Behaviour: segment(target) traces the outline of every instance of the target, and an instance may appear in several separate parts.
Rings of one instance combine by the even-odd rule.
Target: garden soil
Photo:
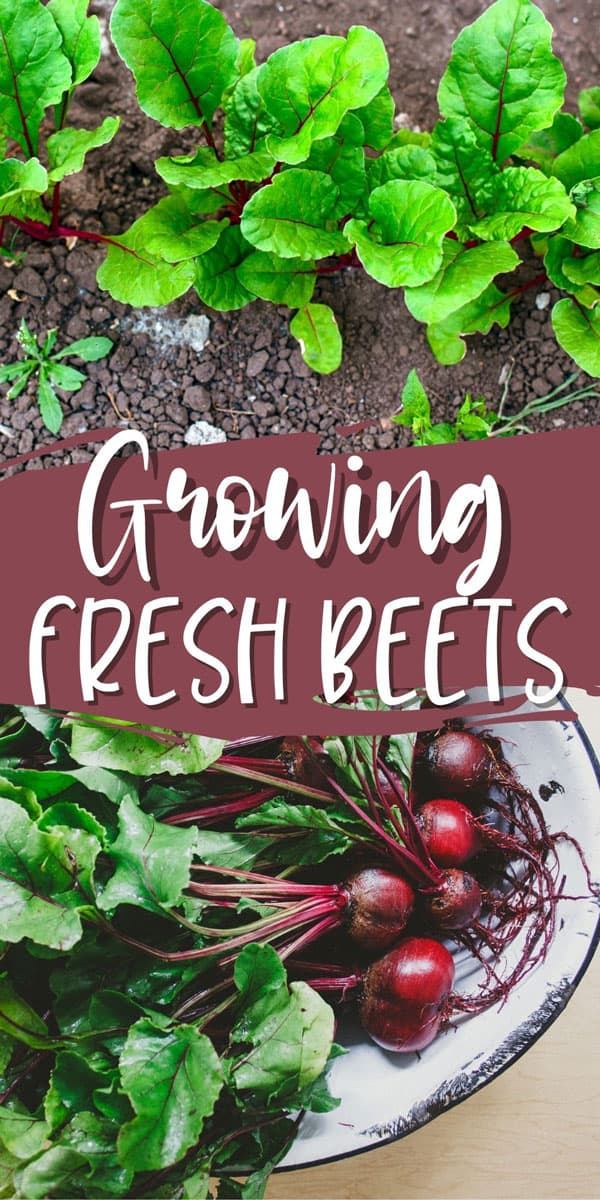
[[[30,245],[24,258],[10,266],[0,264],[0,361],[12,361],[18,352],[15,336],[21,317],[38,333],[57,326],[61,343],[93,334],[110,336],[115,348],[108,358],[87,368],[88,380],[79,394],[64,398],[63,437],[100,427],[135,427],[145,431],[153,448],[181,445],[194,422],[207,421],[234,440],[301,430],[321,433],[323,450],[388,447],[407,439],[406,432],[391,424],[409,368],[416,367],[429,391],[437,420],[451,419],[466,392],[484,396],[496,407],[509,377],[507,411],[515,412],[529,399],[546,394],[575,372],[574,364],[556,347],[549,321],[550,290],[528,290],[515,305],[510,329],[471,339],[462,364],[445,369],[434,362],[422,328],[407,313],[400,292],[389,291],[355,270],[319,282],[317,297],[333,306],[343,331],[345,350],[342,368],[330,377],[315,376],[305,365],[288,330],[288,311],[258,302],[239,313],[219,314],[206,310],[192,294],[161,311],[135,311],[113,301],[96,286],[95,274],[102,250],[80,244],[74,248]],[[401,118],[413,127],[430,128],[436,118],[436,89],[455,35],[487,6],[482,0],[418,4],[413,0],[241,0],[219,4],[239,36],[254,36],[260,61],[283,43],[321,33],[343,34],[354,23],[368,24],[384,37],[391,61],[391,84]],[[137,109],[131,78],[106,39],[102,61],[91,80],[81,87],[73,119],[94,124],[113,112],[124,119],[114,144],[90,156],[84,176],[64,188],[64,220],[113,235],[122,231],[163,193],[152,166],[159,154],[188,152],[194,145],[194,131],[177,134],[160,128]],[[565,63],[569,79],[568,105],[574,110],[578,89],[600,83],[600,0],[543,0],[541,6],[555,27],[554,47]],[[42,426],[32,389],[12,403],[0,400],[0,460],[8,459],[55,440]],[[537,430],[598,423],[600,398],[579,402],[536,421]],[[370,428],[343,440],[337,430],[356,422],[372,421]],[[98,1],[91,5],[106,26],[112,4]],[[85,461],[89,451],[78,448],[56,461]],[[579,372],[576,385],[590,382]]]

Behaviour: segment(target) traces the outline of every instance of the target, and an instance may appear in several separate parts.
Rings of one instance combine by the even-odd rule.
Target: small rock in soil
[[[44,299],[47,294],[47,286],[42,277],[36,270],[30,267],[26,267],[18,273],[14,279],[13,285],[16,290],[37,299]]]
[[[198,421],[189,427],[184,436],[184,440],[187,445],[196,446],[214,444],[227,441],[225,432],[221,429],[219,429],[205,421]]]
[[[169,317],[160,309],[138,312],[133,322],[126,322],[134,333],[148,334],[160,348],[172,346],[189,347],[199,355],[203,350],[210,334],[210,321],[206,315],[189,315],[185,320]]]
[[[246,368],[246,374],[251,378],[255,378],[261,374],[269,361],[269,356],[265,350],[261,350],[251,355]]]
[[[184,402],[189,408],[202,410],[210,406],[210,398],[208,393],[204,387],[200,386],[191,386],[185,390],[183,398]]]

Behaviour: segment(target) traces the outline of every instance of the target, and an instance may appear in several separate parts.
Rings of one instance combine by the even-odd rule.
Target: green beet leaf
[[[46,1197],[56,1197],[60,1200],[65,1197],[81,1194],[80,1189],[86,1186],[87,1164],[84,1156],[71,1148],[60,1146],[53,1146],[15,1173],[16,1194],[17,1200],[46,1200]]]
[[[298,258],[309,260],[343,253],[347,246],[343,233],[337,227],[339,190],[330,178],[321,172],[297,169],[279,173],[269,187],[258,191],[245,206],[241,224],[242,235],[256,248],[286,258]]]
[[[13,1099],[0,1107],[0,1141],[8,1151],[18,1159],[27,1160],[41,1151],[48,1137],[49,1129],[46,1121],[37,1119],[17,1100]]]
[[[445,365],[454,365],[462,360],[466,352],[465,336],[476,333],[487,333],[496,322],[504,329],[510,320],[510,306],[512,297],[491,284],[477,299],[457,310],[442,322],[430,325],[427,330],[428,341],[437,360]]]
[[[70,87],[72,75],[70,64],[62,49],[62,38],[50,12],[37,0],[0,0],[0,92],[2,103],[0,109],[0,131],[7,139],[17,142],[24,152],[32,157],[37,153],[39,130],[46,108],[59,102],[64,92]]]
[[[25,162],[10,158],[0,162],[0,217],[10,214],[22,218],[30,217],[41,218],[47,222],[48,218],[40,203],[40,196],[48,189],[48,174],[37,158],[32,158]]]
[[[120,125],[120,118],[107,117],[95,131],[66,128],[58,131],[48,138],[47,147],[49,166],[49,182],[54,183],[61,182],[65,177],[82,171],[87,153],[108,143],[115,137]]]
[[[568,292],[572,292],[576,290],[570,275],[565,272],[565,265],[573,260],[574,245],[567,237],[556,236],[549,240],[548,247],[544,259],[544,265],[550,281],[557,287]]]
[[[235,1088],[240,1091],[249,1090],[271,1102],[274,1098],[290,1100],[319,1077],[327,1064],[333,1039],[334,1019],[332,1009],[304,982],[293,983],[288,989],[286,974],[276,953],[271,947],[253,945],[242,950],[235,964],[235,980],[240,996],[242,1011],[231,1037],[232,1044],[243,1048],[229,1062],[229,1073]]]
[[[126,233],[111,240],[105,259],[97,273],[98,284],[120,302],[138,307],[166,305],[189,290],[192,282],[194,269],[190,262],[184,262],[173,265],[148,250],[147,239],[155,234],[155,220],[152,209],[131,226]]]
[[[422,147],[408,145],[396,147],[374,159],[368,159],[368,178],[371,191],[394,179],[420,179],[436,183],[436,162],[429,150]]]
[[[211,1115],[223,1085],[222,1069],[217,1055],[209,1039],[190,1026],[177,1026],[169,1031],[157,1030],[150,1020],[143,1018],[131,1028],[120,1059],[121,1082],[137,1115],[121,1129],[118,1141],[119,1157],[124,1166],[135,1171],[158,1170],[179,1161],[198,1140],[206,1118]]]
[[[369,198],[370,221],[350,220],[345,227],[345,236],[355,245],[359,257],[367,272],[377,280],[389,287],[418,286],[433,276],[442,263],[442,246],[445,235],[455,225],[456,211],[450,199],[437,188],[424,181],[394,180],[376,189]]]
[[[0,775],[0,797],[16,802],[32,819],[36,820],[42,815],[42,808],[34,791],[28,786],[24,786],[21,780],[13,782],[10,776],[10,768],[7,768],[7,774]]]
[[[373,150],[383,151],[389,143],[393,135],[393,120],[395,108],[394,100],[388,86],[385,85],[369,104],[355,112],[356,118],[360,120],[363,130],[362,145]]]
[[[431,134],[428,132],[410,130],[405,128],[400,128],[393,136],[391,140],[385,148],[386,152],[393,149],[409,145],[418,146],[425,149],[429,148],[431,141]]]
[[[0,978],[0,1032],[34,1049],[47,1049],[54,1044],[45,1023],[35,1011],[16,992],[8,976],[4,973]]]
[[[580,91],[578,99],[578,105],[582,120],[589,129],[596,129],[600,127],[600,87],[593,87]]]
[[[264,102],[258,90],[258,81],[260,68],[255,68],[241,78],[224,101],[223,106],[225,116],[224,127],[224,145],[226,159],[243,157],[247,155],[253,155],[259,147],[264,149],[264,140],[273,123],[267,113]]]
[[[3,778],[21,787],[31,789],[41,802],[62,794],[79,783],[89,791],[99,793],[117,804],[127,795],[132,795],[135,791],[135,785],[133,780],[126,778],[114,771],[106,771],[101,768],[91,768],[83,767],[72,771],[42,770],[35,770],[27,768],[7,768],[0,765],[0,772]]]
[[[55,1115],[57,1121],[51,1121],[55,1127],[74,1114],[89,1111],[94,1107],[94,1094],[97,1088],[105,1087],[110,1084],[110,1061],[108,1057],[95,1051],[90,1051],[89,1046],[83,1054],[68,1050],[60,1051],[56,1056],[52,1073],[50,1087],[45,1098],[45,1111],[49,1123]]]
[[[583,181],[592,180],[600,176],[600,129],[596,129],[582,137],[557,157],[554,163],[553,173],[563,184],[570,191]]]
[[[270,947],[254,945],[244,948],[237,958],[234,970],[234,978],[240,1001],[240,1013],[234,1028],[236,1038],[240,1041],[250,1041],[252,1033],[253,1019],[251,1012],[253,1005],[266,1002],[269,1006],[271,996],[280,998],[282,992],[287,986],[287,978],[285,968],[277,953]]]
[[[454,242],[447,241],[444,247],[444,261],[438,273],[428,282],[415,289],[407,288],[405,292],[405,301],[410,312],[418,320],[431,324],[443,321],[458,309],[478,298],[492,282],[496,275],[512,271],[519,262],[518,255],[507,242],[484,244],[466,249]]]
[[[9,1065],[16,1046],[16,1042],[12,1036],[4,1032],[0,1031],[0,1075],[3,1075],[6,1069]]]
[[[577,245],[592,249],[600,248],[600,177],[579,184],[573,189],[571,196],[576,206],[576,216],[565,224],[564,235]]]
[[[131,955],[129,949],[112,939],[110,943],[89,929],[76,953],[54,968],[49,981],[55,998],[55,1017],[62,1033],[79,1037],[101,1035],[102,1044],[113,1050],[113,1043],[123,1040],[128,1027],[143,1014],[140,1004],[152,1008],[159,1004],[171,1002],[190,976],[190,968],[181,969],[181,964],[168,964]],[[102,980],[111,980],[112,988],[102,988]],[[114,989],[127,986],[127,996]]]
[[[484,240],[510,240],[527,227],[539,232],[547,232],[557,229],[575,215],[575,209],[560,181],[555,178],[549,178],[535,168],[511,167],[493,177],[479,192],[479,206],[488,214],[477,220],[470,222],[470,228],[474,235]]]
[[[87,724],[72,720],[71,756],[82,765],[127,772],[135,776],[148,776],[154,774],[182,775],[200,773],[220,757],[224,743],[217,739],[188,734],[179,742],[174,733],[172,743],[152,737],[153,732],[169,736],[170,731],[148,726],[148,734],[131,730],[126,722],[118,721],[106,722],[101,725],[93,723]]]
[[[462,227],[468,228],[469,222],[478,219],[485,212],[480,203],[480,191],[484,181],[490,181],[501,173],[489,149],[479,144],[472,127],[466,119],[450,118],[436,124],[431,137],[430,148],[436,163],[437,175],[434,182],[449,195],[456,207]]]
[[[343,348],[342,339],[334,313],[328,305],[311,303],[300,309],[290,323],[290,332],[298,340],[303,359],[312,369],[322,374],[328,374],[336,370],[341,363]]]
[[[27,706],[19,706],[19,710],[29,726],[43,736],[50,744],[60,728],[62,717],[54,715],[45,710]]]
[[[517,153],[519,158],[535,163],[546,175],[552,175],[555,158],[578,140],[583,135],[583,129],[577,118],[567,113],[557,113],[550,128],[533,133]]]
[[[226,89],[237,79],[238,42],[221,13],[204,0],[180,0],[175,10],[171,0],[117,0],[111,20],[111,33],[118,52],[135,77],[137,98],[143,111],[166,127],[177,129],[210,123]]]
[[[81,1154],[89,1166],[87,1172],[90,1182],[87,1186],[89,1191],[112,1196],[124,1197],[128,1195],[133,1179],[133,1172],[119,1164],[117,1155],[116,1144],[118,1129],[115,1124],[99,1117],[92,1112],[84,1111],[73,1118],[62,1132],[62,1141],[65,1146]]]
[[[361,142],[362,132],[360,123],[355,115],[349,113],[343,120],[336,134],[331,137],[316,141],[311,148],[310,157],[302,164],[303,170],[310,169],[326,175],[336,184],[339,191],[339,204],[344,212],[355,211],[365,195],[367,184],[367,179],[364,150]]]
[[[143,812],[133,800],[125,799],[119,808],[119,835],[108,850],[115,872],[109,880],[98,900],[99,907],[110,912],[124,903],[160,912],[180,903],[182,893],[189,883],[191,866],[196,846],[196,832],[162,824]]]
[[[14,1186],[14,1180],[15,1172],[19,1165],[19,1160],[12,1156],[0,1143],[0,1197],[3,1200],[13,1200],[15,1195]]]
[[[207,221],[200,219],[191,209],[186,197],[176,194],[164,198],[152,209],[145,214],[146,228],[145,235],[148,252],[153,256],[172,264],[187,262],[208,251],[216,245],[223,231],[229,224],[228,219]]]
[[[332,856],[346,853],[353,848],[352,822],[344,819],[342,814],[333,814],[306,804],[290,804],[282,799],[275,799],[262,805],[256,810],[238,818],[236,825],[238,829],[273,831],[285,829],[289,835],[294,830],[298,835],[291,844],[287,838],[278,846],[274,846],[273,850],[278,863],[294,863],[298,865],[317,865]]]
[[[586,308],[593,308],[598,302],[599,297],[593,286],[594,280],[593,263],[589,279],[584,273],[580,273],[580,265],[586,260],[575,257],[575,248],[570,240],[557,236],[550,240],[544,259],[544,263],[548,277],[555,286],[573,295],[580,305]]]
[[[566,80],[563,67],[551,51],[552,28],[540,10],[529,0],[497,0],[472,24],[461,31],[454,44],[450,61],[439,87],[438,100],[442,116],[466,118],[470,121],[479,143],[489,150],[495,160],[502,163],[522,145],[531,133],[551,125],[555,114],[562,105]]]
[[[600,285],[600,250],[589,254],[584,257],[575,257],[571,256],[563,262],[563,272],[567,279],[579,286],[583,286],[587,284]]]
[[[61,950],[68,950],[79,940],[82,931],[81,918],[77,908],[85,907],[86,899],[77,888],[82,876],[88,883],[95,859],[101,848],[97,837],[82,831],[64,838],[59,832],[42,832],[19,804],[7,799],[0,799],[0,904],[3,915],[2,937],[7,941],[16,942],[28,937],[35,943]],[[71,839],[75,848],[70,848]]]
[[[151,1017],[155,1025],[160,1028],[170,1026],[170,1019],[164,1015],[144,1009],[136,1000],[132,999],[129,986],[135,987],[137,973],[126,970],[125,964],[121,963],[121,973],[128,990],[127,996],[113,989],[95,990],[89,1004],[88,1015],[88,1027],[91,1032],[96,1034],[103,1048],[114,1056],[121,1053],[128,1029],[143,1015]],[[98,1055],[94,1067],[104,1075],[108,1069],[108,1093],[112,1079],[112,1069],[109,1062]],[[167,995],[159,995],[160,1003],[165,1003]],[[185,987],[183,971],[180,986]],[[143,969],[138,967],[138,976],[143,973]]]
[[[94,872],[99,850],[105,843],[106,831],[90,812],[67,800],[51,805],[39,818],[37,823],[39,831],[51,833],[65,846],[69,863],[77,865],[77,879],[79,887],[87,896],[92,897],[94,893]]]
[[[182,1194],[183,1200],[211,1200],[210,1177],[210,1172],[200,1168],[185,1179],[182,1186]]]
[[[203,147],[192,155],[170,158],[159,158],[155,164],[157,172],[170,187],[184,186],[188,188],[204,190],[237,181],[260,182],[268,177],[274,167],[274,159],[267,151],[262,150],[221,161],[210,147]]]
[[[274,129],[267,137],[267,147],[277,161],[297,164],[307,158],[313,141],[333,135],[345,114],[356,109],[362,109],[380,93],[387,80],[389,66],[384,45],[378,35],[363,26],[355,26],[349,32],[347,38],[320,36],[295,43],[276,51],[259,70],[257,88]]]
[[[256,42],[251,38],[247,38],[239,40],[238,47],[238,53],[236,63],[240,77],[244,77],[256,68]]]
[[[71,65],[72,72],[71,87],[78,85],[88,78],[99,62],[101,53],[101,37],[100,24],[97,16],[88,16],[88,0],[50,0],[47,7],[55,22],[61,35],[63,52]]]
[[[233,204],[233,198],[229,185],[205,189],[189,188],[182,185],[174,188],[168,190],[181,201],[195,217],[217,214],[225,207]]]
[[[221,866],[237,870],[252,870],[256,862],[263,856],[268,857],[271,847],[267,838],[240,833],[222,833],[198,829],[196,846],[199,859],[208,865]]]
[[[254,247],[244,237],[238,225],[232,225],[224,229],[216,245],[197,260],[195,266],[194,286],[199,296],[209,307],[222,311],[241,309],[255,299],[255,295],[246,288],[241,277],[240,269],[246,258],[253,253]]]
[[[303,307],[309,303],[313,294],[316,280],[316,264],[309,260],[282,258],[260,251],[255,251],[242,261],[238,271],[238,276],[245,288],[257,297],[278,304],[284,304],[291,308]]]
[[[552,314],[552,323],[555,335],[559,344],[573,359],[579,367],[593,377],[600,378],[600,309],[596,307],[591,309],[585,307],[572,298],[564,298],[555,305]]]

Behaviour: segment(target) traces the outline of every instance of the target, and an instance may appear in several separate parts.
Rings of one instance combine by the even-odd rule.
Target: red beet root
[[[464,804],[452,799],[435,799],[424,804],[418,813],[417,818],[427,850],[436,865],[443,868],[462,866],[479,853],[484,847],[484,842],[472,813]]]
[[[451,730],[438,737],[427,746],[424,758],[430,782],[440,794],[466,795],[478,790],[485,790],[491,780],[493,763],[489,750],[485,743],[474,734],[459,730]]]
[[[305,784],[310,787],[319,788],[323,786],[323,768],[319,764],[326,761],[326,756],[322,754],[316,756],[310,753],[302,739],[295,737],[284,738],[281,744],[280,752],[282,764],[290,778],[294,781]]]
[[[444,930],[455,930],[464,929],[476,921],[480,914],[482,905],[482,894],[477,880],[465,870],[449,869],[444,872],[442,884],[438,891],[427,900],[427,910],[438,927]]]
[[[368,969],[364,981],[364,992],[359,1008],[362,1025],[371,1038],[385,1049],[398,1052],[411,1052],[422,1050],[433,1041],[439,1031],[443,1017],[443,1008],[454,983],[454,962],[451,954],[441,943],[425,938],[409,938]]]
[[[385,950],[396,942],[406,926],[414,908],[414,892],[409,883],[400,876],[380,867],[367,867],[358,872],[347,881],[344,889],[348,897],[349,932],[354,942],[364,950],[375,953]]]

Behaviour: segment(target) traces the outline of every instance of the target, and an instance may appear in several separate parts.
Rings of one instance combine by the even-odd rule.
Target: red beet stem
[[[279,759],[266,759],[243,756],[226,755],[221,761],[225,761],[229,765],[254,770],[258,768],[273,775],[284,777],[286,776],[286,768],[284,763]]]
[[[268,918],[259,923],[253,923],[252,928],[247,930],[232,931],[233,936],[202,947],[179,951],[165,951],[150,945],[123,933],[107,923],[104,927],[121,941],[163,962],[182,962],[193,961],[205,958],[218,958],[222,964],[229,962],[232,951],[236,950],[235,959],[238,950],[253,942],[271,940],[277,936],[296,930],[322,917],[335,915],[335,925],[340,923],[342,910],[345,902],[341,896],[337,898],[308,900],[293,906],[281,916]],[[313,928],[311,941],[315,937]]]
[[[217,823],[228,820],[242,813],[253,810],[278,794],[282,790],[273,787],[264,789],[252,795],[238,798],[234,800],[224,797],[222,803],[193,810],[187,810],[165,817],[164,823],[172,825],[181,825],[212,822]]]
[[[374,846],[381,842],[381,847],[387,850],[403,868],[408,876],[422,886],[437,887],[441,879],[441,873],[435,868],[430,868],[414,854],[392,837],[365,812],[357,802],[349,796],[334,777],[327,777],[332,789],[354,813],[375,835]],[[325,771],[317,755],[314,754],[315,762]],[[309,743],[314,752],[314,739],[309,739]]]
[[[210,773],[227,774],[263,784],[272,787],[277,787],[279,791],[291,792],[308,799],[312,799],[330,804],[332,800],[331,793],[313,788],[293,780],[288,777],[283,780],[268,773],[248,768],[243,768],[228,765],[226,758],[221,760],[210,768]]]
[[[403,791],[398,785],[396,778],[381,758],[378,762],[385,777],[397,796],[399,806],[411,836],[411,847],[433,873],[438,870],[428,851],[416,818],[404,795]]]
[[[290,881],[280,881],[275,879],[262,883],[227,884],[207,883],[203,884],[195,883],[190,883],[188,889],[196,895],[217,899],[233,897],[242,898],[259,898],[268,904],[271,899],[279,898],[300,897],[323,897],[332,898],[339,894],[340,890],[336,884],[326,885],[301,884]]]

